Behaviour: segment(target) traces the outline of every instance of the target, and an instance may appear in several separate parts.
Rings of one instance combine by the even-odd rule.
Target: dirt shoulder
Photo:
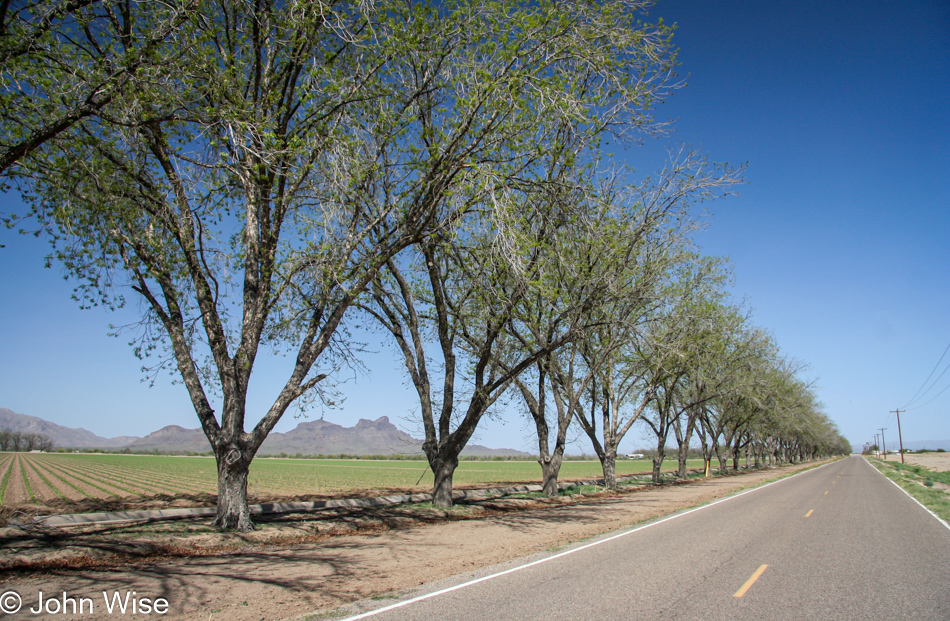
[[[23,611],[36,604],[39,591],[93,599],[95,613],[82,618],[107,619],[102,593],[135,591],[138,597],[165,598],[171,607],[165,619],[302,619],[361,599],[408,591],[420,585],[561,546],[729,495],[738,490],[817,465],[813,463],[660,487],[643,487],[621,493],[550,500],[535,498],[508,498],[474,502],[446,511],[424,506],[286,516],[263,522],[259,531],[246,535],[214,533],[200,521],[36,533],[15,536],[7,530],[0,562],[8,568],[1,591],[16,590],[24,601]],[[48,569],[41,574],[10,571],[18,562],[46,560]],[[22,612],[9,618],[36,618]],[[57,558],[62,564],[76,569],[57,568]],[[131,563],[116,566],[123,558]]]

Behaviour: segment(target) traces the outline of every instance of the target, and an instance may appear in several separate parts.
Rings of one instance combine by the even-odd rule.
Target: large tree
[[[695,153],[681,153],[653,179],[648,179],[634,187],[618,186],[618,180],[610,177],[594,187],[579,216],[558,231],[564,239],[559,266],[560,278],[536,295],[526,297],[510,329],[526,350],[551,341],[562,321],[558,311],[585,296],[587,312],[584,326],[572,341],[540,358],[529,373],[515,378],[515,384],[536,429],[545,493],[556,495],[559,470],[568,439],[568,431],[582,402],[587,403],[586,396],[608,364],[613,364],[631,348],[637,333],[630,327],[656,306],[655,290],[664,279],[665,270],[676,261],[675,242],[689,236],[695,223],[690,212],[692,201],[712,193],[714,187],[725,188],[736,180],[733,171],[710,170],[701,156]],[[555,433],[551,444],[552,422]]]
[[[596,3],[458,2],[282,3],[242,1],[221,3],[199,2],[183,14],[158,3],[98,4],[50,35],[48,62],[17,64],[19,83],[41,83],[47,93],[84,93],[114,65],[117,51],[135,48],[122,58],[153,54],[148,70],[122,73],[108,105],[88,109],[20,154],[13,176],[41,229],[53,239],[54,255],[78,281],[77,297],[87,304],[123,305],[129,295],[143,304],[136,352],[177,371],[218,460],[218,526],[243,530],[252,528],[246,497],[247,473],[257,449],[291,404],[318,388],[335,367],[333,353],[348,354],[339,329],[349,308],[386,265],[403,250],[453,228],[474,206],[490,210],[493,200],[555,147],[563,131],[593,138],[606,130],[622,133],[649,119],[640,113],[670,82],[669,28],[640,26],[638,13],[649,2],[615,0]],[[271,345],[287,350],[294,363],[271,405],[248,430],[246,396],[260,348]],[[3,117],[7,148],[65,114],[59,102],[48,114],[37,108],[28,128]],[[32,92],[6,89],[6,99],[21,107]],[[155,43],[168,36],[174,23],[174,55]]]
[[[470,206],[455,230],[444,230],[386,265],[373,287],[372,303],[365,307],[395,339],[420,400],[420,416],[425,435],[424,449],[434,474],[436,504],[451,505],[452,478],[460,454],[484,414],[524,368],[565,341],[575,328],[584,295],[553,312],[559,327],[549,340],[518,350],[509,331],[525,301],[550,284],[551,266],[562,259],[554,239],[576,200],[575,168],[584,167],[594,156],[600,137],[608,133],[622,139],[657,132],[661,126],[650,119],[649,108],[670,89],[672,55],[667,27],[640,23],[638,12],[645,3],[609,1],[598,3],[508,3],[503,29],[496,22],[480,33],[472,32],[474,54],[489,65],[481,81],[508,82],[495,103],[480,108],[492,118],[511,118],[508,125],[518,132],[502,157],[483,165],[493,184],[460,186],[450,198]],[[429,138],[439,140],[478,86],[473,83],[462,93],[452,89],[437,91],[416,103]],[[404,58],[415,76],[435,73],[442,80],[455,80],[457,45],[438,46],[435,52],[406,50]]]
[[[549,264],[555,261],[556,245],[548,242],[556,236],[557,225],[544,205],[526,204],[515,231],[475,222],[475,229],[457,231],[450,239],[439,235],[420,244],[417,256],[390,262],[373,286],[373,303],[366,308],[395,339],[403,355],[405,367],[420,399],[420,416],[425,435],[423,448],[434,476],[434,502],[440,506],[452,506],[452,479],[461,453],[484,415],[524,369],[571,339],[583,324],[588,296],[580,289],[578,299],[552,311],[557,317],[549,339],[521,348],[509,328],[525,298],[537,295],[547,284]],[[512,263],[509,259],[512,252],[524,260]],[[428,339],[427,334],[435,335],[435,343]]]
[[[659,484],[670,431],[674,432],[680,444],[680,476],[685,476],[685,452],[696,421],[687,414],[709,398],[698,391],[686,389],[690,379],[694,376],[707,346],[706,339],[716,328],[718,300],[723,297],[722,284],[727,277],[720,260],[704,257],[697,257],[681,270],[672,288],[669,304],[648,323],[641,338],[636,341],[636,359],[639,364],[655,369],[655,397],[641,421],[650,428],[657,440],[653,461],[652,481]],[[682,417],[686,418],[685,429],[681,429]]]
[[[558,381],[568,400],[581,394],[577,388],[587,368],[594,372],[575,408],[575,419],[590,440],[603,468],[605,484],[609,489],[616,485],[615,462],[620,442],[656,396],[660,383],[670,369],[653,364],[642,340],[649,323],[658,319],[670,306],[670,295],[675,296],[677,273],[697,258],[690,246],[690,237],[696,226],[694,205],[727,192],[739,180],[738,171],[728,167],[713,166],[696,153],[680,153],[653,178],[646,180],[620,199],[613,214],[618,227],[617,244],[625,248],[626,260],[612,272],[612,295],[609,303],[592,309],[589,329],[579,343],[579,354],[584,363],[573,367],[582,372],[572,377],[561,377]],[[644,220],[642,212],[653,214]]]

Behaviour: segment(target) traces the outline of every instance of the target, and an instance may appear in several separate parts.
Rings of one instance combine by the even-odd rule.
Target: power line
[[[908,411],[913,411],[921,408],[931,403],[935,400],[950,388],[950,383],[945,387],[938,393],[932,398],[926,402],[908,409]]]
[[[914,395],[902,408],[907,408],[915,400],[927,384],[950,349],[950,343],[947,347],[925,381]],[[934,383],[947,371],[946,367],[944,370]],[[950,368],[949,364],[947,368]]]
[[[930,385],[918,398],[918,400],[923,398],[936,386],[939,381],[948,370],[950,370],[950,361],[944,369]]]

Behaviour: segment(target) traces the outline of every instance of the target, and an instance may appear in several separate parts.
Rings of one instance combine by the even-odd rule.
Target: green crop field
[[[145,497],[162,494],[171,496],[216,492],[216,465],[212,457],[82,454],[21,454],[0,460],[0,478],[11,479],[10,488],[0,501],[3,505],[26,501],[28,495],[38,496],[37,501],[52,497],[71,498]],[[290,496],[365,492],[369,490],[428,490],[432,484],[432,475],[424,461],[353,460],[258,458],[252,463],[249,482],[249,493]],[[540,466],[534,461],[462,461],[457,469],[454,481],[456,485],[496,485],[539,482]],[[601,474],[599,461],[564,461],[560,479],[564,481],[598,478]],[[617,462],[617,476],[649,472],[652,466],[648,460],[622,460]],[[701,461],[690,461],[690,468],[701,467]],[[668,462],[668,470],[675,467],[675,462]]]

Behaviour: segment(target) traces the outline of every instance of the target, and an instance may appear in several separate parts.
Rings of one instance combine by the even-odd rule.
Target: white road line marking
[[[437,591],[419,596],[364,613],[345,618],[339,621],[355,621],[373,616],[454,591],[509,574],[565,556],[626,536],[663,523],[763,489],[770,486],[820,469],[838,462],[836,461],[806,470],[760,486],[734,494],[705,505],[687,510],[648,524],[575,548],[519,566]]]

